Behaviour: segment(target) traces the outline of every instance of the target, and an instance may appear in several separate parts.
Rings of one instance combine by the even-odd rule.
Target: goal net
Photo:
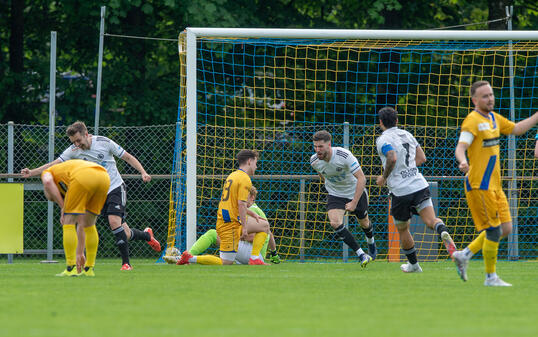
[[[288,260],[344,260],[354,255],[335,236],[326,216],[326,191],[309,164],[309,158],[313,153],[312,134],[325,128],[333,135],[333,146],[345,146],[357,157],[367,178],[369,198],[369,216],[374,226],[380,259],[400,260],[399,239],[388,213],[388,189],[376,187],[375,177],[383,171],[375,146],[375,140],[380,134],[377,113],[383,106],[393,106],[398,110],[400,127],[412,133],[425,151],[427,162],[419,169],[430,183],[437,214],[446,224],[458,247],[466,246],[476,235],[464,195],[462,174],[458,170],[454,155],[460,125],[473,106],[469,96],[470,84],[478,80],[488,80],[494,89],[497,112],[517,122],[531,115],[538,106],[538,45],[530,38],[522,39],[501,32],[499,37],[461,32],[435,32],[437,37],[420,38],[420,32],[400,32],[404,37],[375,39],[376,31],[334,31],[272,30],[247,30],[190,29],[180,35],[180,99],[171,191],[168,245],[187,249],[201,233],[215,227],[216,213],[225,177],[235,169],[235,154],[242,149],[257,149],[261,155],[253,182],[259,191],[257,203],[268,216],[280,256]],[[501,141],[501,165],[504,189],[509,200],[515,227],[514,234],[500,244],[499,258],[536,258],[538,229],[537,162],[534,158],[535,129],[526,134],[518,138],[503,137]],[[447,255],[437,235],[415,218],[411,227],[420,260],[446,259]],[[364,235],[355,217],[348,217],[347,225],[362,247],[366,247]]]

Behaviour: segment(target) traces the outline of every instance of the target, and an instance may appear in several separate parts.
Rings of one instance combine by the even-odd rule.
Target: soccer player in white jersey
[[[327,202],[327,208],[330,224],[338,235],[357,255],[363,268],[376,257],[377,251],[373,234],[373,226],[368,217],[368,196],[365,188],[366,180],[363,172],[356,158],[349,150],[339,147],[331,147],[332,135],[324,129],[313,134],[313,142],[315,153],[311,156],[310,163],[324,181],[328,193]],[[342,223],[346,210],[356,216],[368,242],[368,255],[361,249],[352,234]]]
[[[376,183],[380,186],[388,185],[391,199],[391,207],[390,211],[400,236],[401,247],[409,262],[400,266],[401,270],[406,273],[423,272],[417,260],[413,237],[409,230],[410,220],[413,214],[419,215],[424,223],[440,235],[450,256],[456,249],[451,237],[443,221],[436,217],[432,202],[428,183],[416,167],[423,164],[426,160],[425,154],[416,139],[408,132],[397,127],[397,111],[390,107],[384,107],[379,112],[380,126],[383,132],[376,140],[377,150],[383,165],[383,174],[377,177]]]
[[[126,203],[126,190],[124,182],[118,171],[114,157],[118,157],[127,162],[140,173],[144,182],[149,182],[152,178],[146,172],[138,160],[113,141],[106,137],[89,135],[84,122],[78,121],[68,127],[66,132],[72,144],[56,160],[34,169],[23,168],[20,173],[25,178],[41,174],[44,170],[56,164],[72,159],[82,159],[97,163],[106,169],[110,177],[110,186],[105,204],[101,214],[106,216],[122,258],[122,265],[121,270],[131,270],[128,240],[144,240],[156,251],[161,251],[160,244],[154,237],[152,229],[148,227],[143,231],[135,228],[130,228],[124,220]]]

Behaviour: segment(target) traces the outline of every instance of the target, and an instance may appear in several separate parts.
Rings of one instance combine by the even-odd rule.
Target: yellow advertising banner
[[[0,254],[16,254],[23,253],[23,220],[24,198],[24,185],[17,183],[0,183]]]

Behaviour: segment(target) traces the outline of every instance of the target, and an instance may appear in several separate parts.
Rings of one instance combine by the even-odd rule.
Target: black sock
[[[122,226],[119,227],[113,230],[114,235],[116,240],[116,244],[118,247],[122,260],[122,265],[125,264],[130,264],[129,257],[129,250],[127,238],[126,234]]]
[[[360,248],[354,237],[352,235],[347,228],[345,228],[343,224],[334,230],[341,240],[342,239],[353,251],[357,251]]]
[[[370,221],[370,226],[367,228],[363,228],[361,227],[367,238],[372,238],[373,236],[373,225]]]
[[[147,232],[145,232],[135,228],[130,228],[132,235],[130,239],[135,241],[139,240],[150,241],[151,239],[151,237],[149,233]]]
[[[270,256],[273,257],[277,255],[277,251],[275,250],[270,250]]]
[[[408,260],[410,264],[415,264],[417,263],[417,259],[415,247],[414,246],[409,249],[402,249]]]
[[[434,225],[435,232],[436,231],[440,236],[444,231],[448,232],[448,230],[444,223],[443,222],[439,222]]]
[[[73,270],[75,267],[75,265],[71,266],[66,266],[66,270],[69,272]]]

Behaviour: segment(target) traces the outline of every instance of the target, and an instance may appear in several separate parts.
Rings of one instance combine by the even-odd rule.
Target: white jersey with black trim
[[[329,194],[338,197],[353,199],[356,189],[357,179],[353,174],[360,170],[361,168],[356,157],[348,150],[340,147],[332,147],[331,157],[329,161],[321,160],[317,157],[317,154],[312,155],[310,161],[311,166],[325,179],[325,187],[328,193]]]
[[[387,152],[394,150],[397,156],[397,160],[394,168],[387,179],[387,185],[390,192],[396,196],[402,196],[410,194],[423,189],[429,186],[427,182],[416,166],[415,158],[416,156],[416,149],[419,145],[416,139],[408,132],[397,127],[393,127],[386,130],[377,138],[376,143],[377,150],[382,162],[384,169],[386,166],[386,156]]]
[[[92,136],[90,149],[86,150],[80,148],[72,145],[63,152],[59,157],[62,162],[71,159],[80,159],[94,162],[104,167],[108,172],[110,179],[110,185],[109,192],[123,184],[123,180],[118,171],[114,157],[120,157],[125,153],[124,149],[113,141],[106,137],[100,136]]]

